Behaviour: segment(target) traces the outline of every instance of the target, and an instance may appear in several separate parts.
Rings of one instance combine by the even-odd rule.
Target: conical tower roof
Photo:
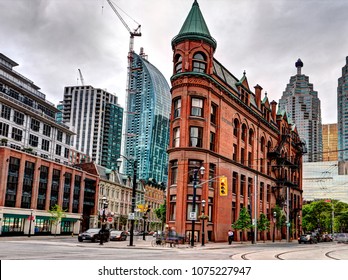
[[[195,0],[189,13],[178,35],[173,38],[172,42],[172,46],[186,39],[197,40],[203,40],[212,46],[215,51],[217,43],[214,38],[210,34],[209,30],[202,14],[199,7],[197,0]]]

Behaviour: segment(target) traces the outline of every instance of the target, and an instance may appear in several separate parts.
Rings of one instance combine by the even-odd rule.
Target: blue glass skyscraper
[[[348,55],[346,58],[346,65],[342,69],[342,76],[338,79],[337,98],[338,125],[338,148],[339,152],[338,155],[339,161],[348,161],[348,101]]]
[[[160,71],[148,61],[143,53],[139,55],[133,52],[132,57],[129,75],[129,86],[127,100],[127,104],[124,151],[123,154],[129,159],[137,159],[137,178],[145,180],[154,179],[158,182],[167,182],[167,177],[168,159],[167,150],[169,142],[169,121],[171,101],[170,90],[168,83]],[[125,174],[133,174],[133,166],[131,161],[125,161]]]

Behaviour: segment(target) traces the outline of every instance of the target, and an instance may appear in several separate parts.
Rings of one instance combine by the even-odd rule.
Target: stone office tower
[[[303,162],[313,162],[322,161],[322,153],[323,151],[322,136],[321,109],[320,102],[317,91],[314,91],[313,84],[309,83],[309,77],[301,73],[301,70],[303,66],[303,63],[299,58],[295,65],[297,69],[297,74],[291,77],[281,98],[279,101],[279,110],[285,110],[292,121],[296,124],[298,132],[301,138],[306,142],[307,152],[303,157]]]

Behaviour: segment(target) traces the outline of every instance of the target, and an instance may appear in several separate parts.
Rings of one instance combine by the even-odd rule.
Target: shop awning
[[[49,216],[36,216],[36,219],[40,219],[49,220],[53,217]]]
[[[3,214],[4,218],[27,218],[31,215],[18,214],[6,213]]]
[[[66,221],[75,222],[79,220],[76,218],[62,218],[62,221]]]

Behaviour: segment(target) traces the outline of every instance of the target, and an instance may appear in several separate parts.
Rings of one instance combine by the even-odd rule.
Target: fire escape
[[[289,134],[285,133],[280,135],[280,140],[278,145],[273,150],[268,152],[267,156],[276,179],[276,184],[272,189],[276,199],[276,204],[283,209],[287,216],[287,223],[291,221],[295,224],[299,224],[299,222],[296,223],[296,219],[300,213],[302,206],[302,202],[297,200],[293,202],[293,196],[289,193],[302,193],[301,185],[300,182],[302,173],[300,169],[302,166],[302,155],[306,153],[306,145],[304,141],[299,138],[296,134]]]

